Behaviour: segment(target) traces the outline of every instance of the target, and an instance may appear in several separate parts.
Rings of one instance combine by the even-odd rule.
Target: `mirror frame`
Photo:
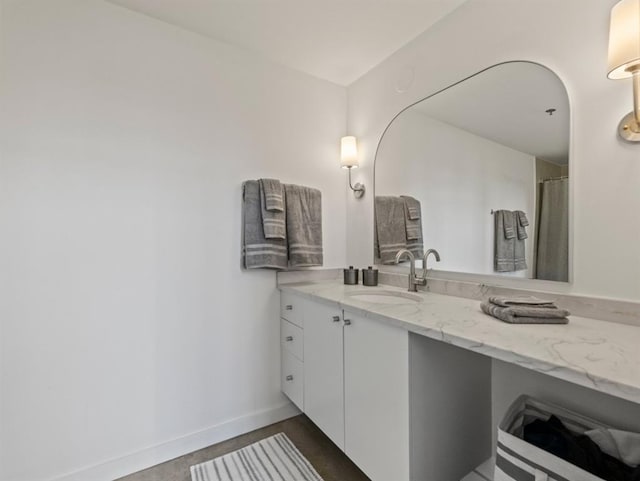
[[[407,110],[422,102],[450,89],[495,67],[515,63],[527,63],[539,66],[549,71],[556,77],[563,87],[566,94],[569,107],[568,172],[569,184],[568,231],[569,235],[568,256],[568,281],[554,281],[538,279],[454,271],[443,271],[431,268],[428,272],[427,277],[433,279],[473,282],[485,285],[539,289],[543,287],[556,292],[569,291],[573,281],[573,260],[574,244],[573,237],[574,233],[573,224],[573,197],[574,185],[572,163],[573,165],[573,122],[571,97],[564,81],[554,70],[539,62],[528,60],[508,60],[491,65],[476,72],[411,103],[403,108],[388,122],[377,143],[374,156],[372,197],[373,195],[373,228],[375,237],[375,206],[376,184],[376,166],[381,144],[385,135],[395,120]],[[377,264],[381,271],[404,274],[408,273],[409,267],[400,265],[389,265]],[[373,252],[373,263],[377,261],[374,247]],[[438,248],[433,246],[424,246],[425,249],[430,248]]]

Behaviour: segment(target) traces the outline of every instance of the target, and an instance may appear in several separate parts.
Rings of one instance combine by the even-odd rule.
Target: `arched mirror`
[[[392,120],[380,140],[375,157],[375,251],[380,263],[393,263],[389,253],[404,241],[418,254],[421,249],[436,248],[442,257],[437,270],[561,281],[568,281],[569,235],[569,102],[564,84],[552,71],[536,63],[516,61],[494,65],[405,109]],[[397,217],[403,204],[405,217],[402,222]]]

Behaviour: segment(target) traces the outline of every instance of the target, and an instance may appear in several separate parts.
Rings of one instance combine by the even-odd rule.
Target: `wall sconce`
[[[628,142],[640,142],[640,0],[621,0],[611,10],[609,46],[609,68],[608,79],[623,79],[631,77],[633,84],[633,111],[624,117],[620,123],[618,129],[619,136]]]
[[[351,169],[359,167],[356,138],[353,136],[346,136],[341,138],[341,167],[349,170],[349,186],[354,192],[355,198],[362,198],[365,192],[365,187],[362,183],[357,183],[353,187],[351,179]]]

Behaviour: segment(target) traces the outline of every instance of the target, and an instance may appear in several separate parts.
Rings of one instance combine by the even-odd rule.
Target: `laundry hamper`
[[[575,433],[581,434],[588,430],[608,427],[596,421],[560,407],[537,400],[525,395],[516,399],[507,412],[498,429],[498,436],[494,481],[604,481],[600,478],[548,452],[534,446],[523,440],[523,427],[536,419],[547,420],[552,414],[559,418],[568,429]]]

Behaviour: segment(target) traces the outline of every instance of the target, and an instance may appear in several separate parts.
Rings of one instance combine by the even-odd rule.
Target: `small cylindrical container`
[[[353,266],[349,266],[349,269],[343,269],[344,277],[344,284],[347,285],[358,285],[359,271],[358,269],[354,269]]]
[[[363,285],[368,286],[378,286],[378,269],[373,269],[371,265],[366,269],[362,269],[362,281]]]

